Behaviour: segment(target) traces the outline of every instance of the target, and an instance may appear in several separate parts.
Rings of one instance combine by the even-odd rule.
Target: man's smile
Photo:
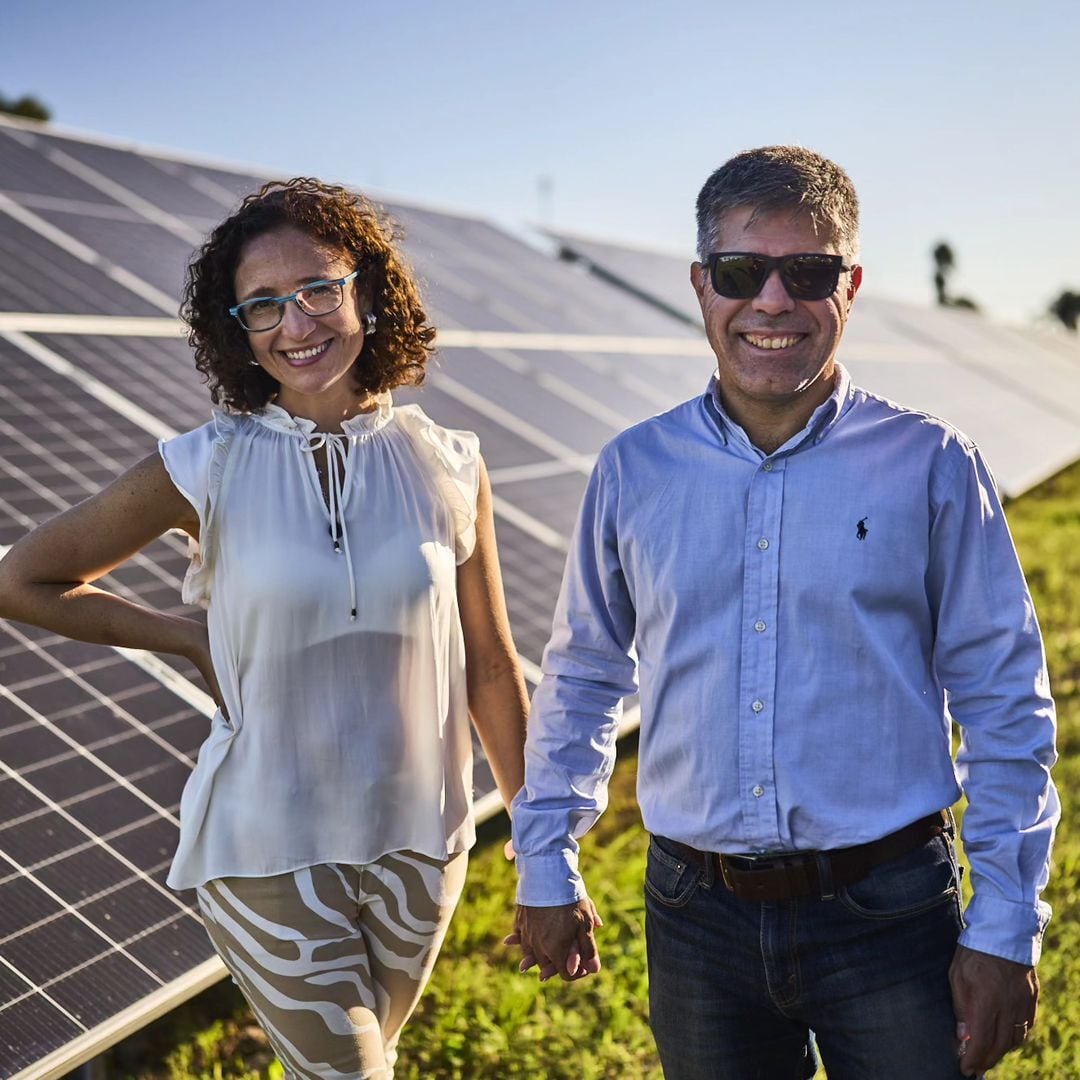
[[[797,344],[808,335],[801,333],[790,333],[744,332],[739,334],[740,338],[755,348],[767,350],[779,350],[789,348]]]

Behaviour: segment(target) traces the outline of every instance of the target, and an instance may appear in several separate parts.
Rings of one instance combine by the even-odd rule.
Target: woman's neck
[[[377,406],[375,395],[362,392],[334,396],[333,400],[329,400],[326,395],[310,396],[291,393],[286,389],[270,400],[294,417],[299,417],[313,421],[316,426],[316,431],[332,433],[340,432],[342,422],[350,419],[360,413],[373,411]]]

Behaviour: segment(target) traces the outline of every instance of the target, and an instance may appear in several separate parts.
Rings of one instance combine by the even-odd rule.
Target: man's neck
[[[752,445],[767,455],[773,453],[804,428],[820,402],[794,410],[789,407],[783,410],[747,409],[729,401],[721,395],[725,411],[729,417],[743,429]]]
[[[726,414],[742,428],[753,445],[767,455],[773,453],[806,427],[813,414],[834,392],[839,376],[837,372],[818,386],[813,386],[793,400],[773,403],[733,397],[718,389]]]

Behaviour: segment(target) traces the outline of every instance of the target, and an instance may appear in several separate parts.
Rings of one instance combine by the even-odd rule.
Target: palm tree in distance
[[[1065,289],[1049,306],[1048,311],[1055,317],[1071,332],[1076,333],[1080,322],[1080,293]]]
[[[937,297],[937,301],[940,306],[948,306],[948,301],[946,287],[947,279],[955,264],[955,257],[950,245],[943,241],[935,245],[932,252],[935,265],[934,281]]]
[[[939,306],[958,308],[974,311],[979,311],[978,305],[971,299],[963,296],[955,297],[948,295],[948,280],[956,266],[956,259],[953,249],[946,241],[940,241],[931,249],[935,268],[933,280]]]

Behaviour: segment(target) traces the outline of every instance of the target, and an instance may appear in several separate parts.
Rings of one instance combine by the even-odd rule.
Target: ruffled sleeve
[[[171,439],[159,441],[158,448],[169,475],[177,489],[193,506],[199,517],[199,542],[189,538],[188,551],[190,562],[182,586],[182,598],[185,603],[205,606],[210,599],[217,524],[217,509],[230,445],[235,429],[235,418],[215,409],[211,422]]]
[[[402,406],[395,406],[394,413],[402,427],[408,432],[420,456],[428,466],[438,489],[449,507],[454,527],[456,561],[459,566],[470,557],[475,547],[476,537],[477,499],[480,475],[479,438],[472,432],[442,428],[428,417],[417,404]]]

